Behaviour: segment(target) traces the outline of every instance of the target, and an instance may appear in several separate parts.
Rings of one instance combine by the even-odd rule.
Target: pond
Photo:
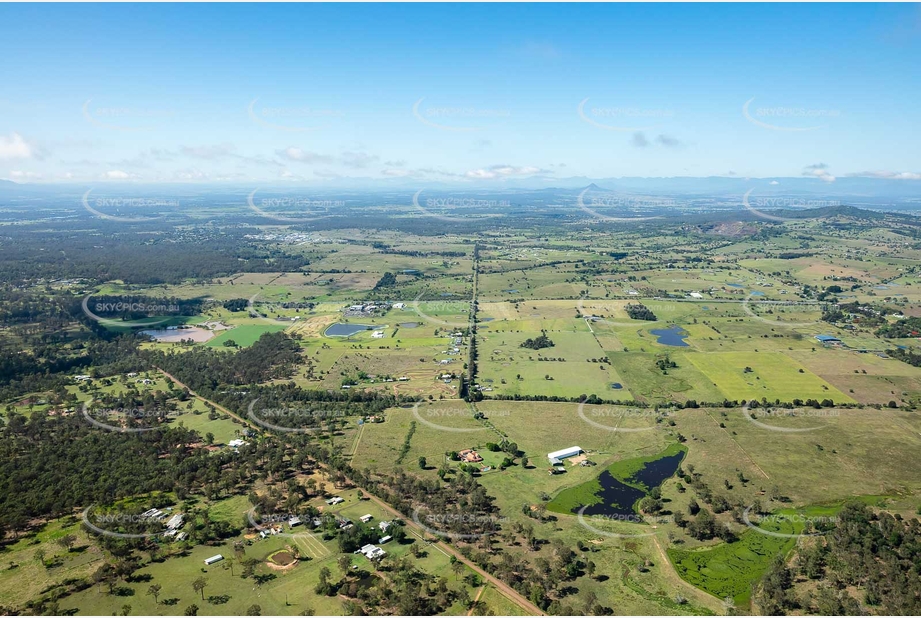
[[[184,328],[162,329],[148,329],[139,331],[139,333],[154,338],[157,342],[177,343],[183,340],[191,339],[197,342],[202,342],[207,341],[213,337],[215,333],[209,330],[197,327],[182,327]]]
[[[325,336],[343,336],[348,337],[363,331],[373,329],[376,327],[361,324],[337,323],[330,326],[325,332]]]
[[[601,488],[595,495],[600,499],[597,503],[585,508],[583,515],[614,516],[628,520],[642,521],[633,508],[635,503],[646,496],[647,492],[660,485],[675,473],[684,456],[683,451],[647,462],[627,480],[630,484],[618,480],[609,470],[605,470],[599,477]],[[583,505],[580,505],[572,510],[577,514]]]
[[[744,285],[737,283],[727,283],[726,285],[730,286],[728,287],[739,288],[744,288]]]
[[[401,328],[408,328],[406,329],[417,328],[420,324],[416,322],[405,322],[407,323],[402,323],[397,325]]]
[[[657,343],[665,345],[680,347],[689,347],[689,344],[683,339],[690,335],[687,331],[676,325],[671,325],[666,329],[657,329],[649,331],[658,337]]]

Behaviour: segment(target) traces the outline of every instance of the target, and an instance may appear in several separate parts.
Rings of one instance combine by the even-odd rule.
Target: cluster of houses
[[[163,534],[164,537],[173,538],[179,541],[183,540],[187,537],[187,533],[181,530],[184,520],[184,516],[179,513],[174,514],[166,519],[171,509],[163,510],[155,508],[151,508],[141,514],[141,518],[164,523],[166,530]]]

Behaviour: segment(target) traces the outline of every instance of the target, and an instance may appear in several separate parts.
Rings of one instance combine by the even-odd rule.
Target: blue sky
[[[146,182],[347,182],[390,178],[489,185],[527,176],[604,178],[627,176],[814,176],[821,183],[854,174],[921,180],[921,8],[907,4],[459,5],[455,4],[299,5],[4,5],[0,6],[0,177],[25,182],[99,182],[107,179]]]

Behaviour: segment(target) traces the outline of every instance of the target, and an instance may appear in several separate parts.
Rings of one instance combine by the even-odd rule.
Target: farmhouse
[[[473,449],[466,449],[459,452],[458,456],[460,460],[466,463],[475,463],[483,461],[482,457]]]
[[[360,517],[360,521],[363,523],[367,523],[373,519],[373,515],[367,514]]]
[[[829,335],[816,335],[815,338],[819,341],[824,344],[830,344],[841,343],[840,339],[836,337]]]
[[[369,544],[362,547],[360,551],[364,556],[370,560],[381,558],[387,553],[384,550],[372,544]]]
[[[574,446],[571,447],[552,452],[547,455],[548,459],[552,465],[560,464],[562,459],[577,456],[583,452],[582,447]]]

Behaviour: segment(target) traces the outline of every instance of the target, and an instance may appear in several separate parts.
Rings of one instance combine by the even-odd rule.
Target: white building
[[[396,309],[404,309],[405,307],[405,303],[399,302],[398,303],[394,303],[392,306]]]
[[[217,555],[211,557],[204,560],[205,565],[210,565],[220,561],[224,559],[222,555],[221,554],[217,554]]]
[[[551,463],[554,464],[558,463],[563,459],[576,456],[582,453],[584,451],[579,446],[574,446],[549,453],[547,456]]]

